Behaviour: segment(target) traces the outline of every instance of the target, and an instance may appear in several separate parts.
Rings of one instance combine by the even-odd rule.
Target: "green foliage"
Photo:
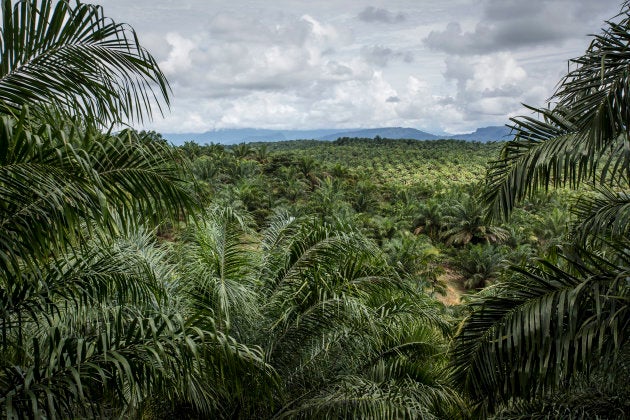
[[[630,30],[630,4],[625,2],[617,22],[608,22],[602,34],[595,37],[584,55],[573,60],[574,67],[561,82],[549,108],[534,109],[542,118],[522,117],[514,120],[515,139],[506,144],[499,159],[489,169],[485,199],[493,217],[509,216],[518,202],[552,186],[576,189],[585,185],[592,187],[579,198],[574,208],[576,219],[569,237],[563,234],[568,224],[559,209],[540,217],[534,228],[537,236],[553,252],[533,266],[515,268],[517,277],[482,291],[469,305],[470,314],[463,322],[452,351],[453,379],[477,407],[480,416],[499,411],[499,417],[512,418],[517,412],[540,416],[558,416],[572,418],[626,415],[629,396],[626,376],[618,373],[628,367],[628,326],[630,321],[627,229],[628,151],[627,73],[629,56],[627,46]],[[593,387],[594,380],[606,381],[609,386]]]
[[[629,296],[627,132],[626,87],[628,9],[595,40],[557,90],[552,107],[537,110],[544,119],[514,119],[515,140],[507,144],[346,138],[333,142],[304,141],[263,144],[171,146],[156,132],[101,133],[99,127],[150,118],[153,104],[168,103],[168,84],[151,56],[138,43],[132,29],[103,18],[101,7],[65,2],[3,0],[0,65],[0,414],[9,418],[35,417],[368,418],[448,418],[531,415],[546,416],[600,416],[627,410]],[[457,267],[471,292],[466,306],[447,309],[432,298],[444,270]],[[594,186],[576,201],[573,220],[567,213],[567,200],[575,197],[561,190],[549,197],[539,193],[551,187],[579,187]],[[500,159],[490,164],[482,202],[475,195],[486,168],[488,157],[502,149]],[[484,216],[487,204],[495,216],[516,216],[500,227]],[[452,338],[453,314],[465,316]],[[507,261],[517,265],[506,273]]]
[[[517,269],[521,276],[516,280],[497,284],[471,302],[472,313],[464,322],[460,334],[456,337],[452,362],[455,368],[455,380],[474,401],[487,405],[486,409],[493,410],[498,403],[509,403],[521,398],[525,400],[541,396],[560,388],[580,372],[598,368],[605,371],[617,357],[627,357],[627,352],[619,351],[627,345],[627,328],[630,314],[627,303],[630,288],[627,283],[628,260],[624,249],[618,249],[614,256],[603,258],[588,252],[580,251],[574,254],[564,253],[566,268],[560,268],[541,259],[540,266]]]
[[[125,131],[117,135],[104,135],[95,130],[72,122],[58,121],[56,126],[29,121],[25,112],[20,118],[0,115],[0,193],[3,198],[0,207],[0,269],[15,276],[24,265],[36,265],[39,258],[47,258],[57,250],[65,248],[83,235],[84,224],[96,223],[114,233],[118,229],[111,215],[117,215],[131,224],[155,223],[166,218],[176,220],[193,207],[194,193],[182,178],[182,167],[176,164],[174,151],[162,143],[146,141],[135,132]]]
[[[464,286],[468,289],[480,289],[490,284],[499,277],[506,266],[505,248],[501,248],[488,244],[477,244],[465,248],[457,252],[454,262],[456,266],[465,277]]]
[[[454,203],[446,210],[446,214],[442,218],[445,229],[442,235],[447,244],[460,245],[483,243],[493,243],[505,241],[508,237],[508,232],[504,229],[487,223],[484,216],[484,208],[473,197],[465,196],[459,201]],[[425,223],[432,223],[432,219],[425,219]],[[433,224],[428,226],[432,228]]]
[[[220,416],[229,412],[239,417],[272,417],[347,416],[359,412],[370,418],[388,418],[393,413],[423,413],[430,415],[457,411],[463,403],[441,378],[446,361],[444,357],[448,325],[442,320],[437,307],[411,283],[399,278],[372,242],[348,225],[327,226],[316,219],[292,217],[280,212],[271,219],[259,242],[253,243],[251,238],[255,236],[244,219],[228,208],[214,208],[199,228],[191,227],[193,235],[184,237],[184,246],[179,248],[181,269],[188,273],[181,281],[185,292],[182,303],[188,306],[184,313],[194,313],[195,325],[202,326],[209,320],[230,320],[230,331],[251,349],[259,349],[267,364],[275,373],[272,378],[263,371],[252,378],[246,392],[237,392],[225,398]],[[219,298],[227,288],[226,300]]]
[[[79,115],[89,121],[104,124],[139,121],[151,116],[154,107],[161,111],[159,103],[162,99],[168,105],[169,85],[153,57],[138,42],[135,32],[127,25],[116,23],[103,15],[102,7],[77,2],[73,7],[70,1],[34,0],[19,1],[1,0],[2,25],[0,41],[0,102],[3,113],[19,113],[26,105],[35,108],[51,106],[67,115]]]

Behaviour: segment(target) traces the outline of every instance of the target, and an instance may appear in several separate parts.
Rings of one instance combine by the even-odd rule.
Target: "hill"
[[[506,126],[490,126],[488,127],[478,128],[477,130],[471,133],[467,134],[454,135],[449,137],[449,138],[461,140],[472,141],[480,141],[507,140],[511,139],[511,129]]]
[[[187,141],[192,141],[200,145],[214,143],[230,145],[229,144],[260,142],[272,142],[290,140],[321,140],[332,141],[342,137],[357,138],[373,138],[377,137],[392,139],[430,140],[445,139],[452,139],[483,142],[509,139],[510,129],[504,126],[491,126],[476,129],[473,133],[453,135],[445,134],[439,135],[433,134],[413,128],[405,127],[387,127],[364,129],[329,129],[307,130],[276,130],[247,128],[241,129],[224,129],[209,131],[202,133],[162,133],[164,138],[176,145],[180,145]]]

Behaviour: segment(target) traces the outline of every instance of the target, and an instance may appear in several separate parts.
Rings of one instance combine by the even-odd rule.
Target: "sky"
[[[172,87],[171,108],[163,118],[158,114],[142,128],[168,133],[197,132],[233,128],[300,129],[340,128],[410,127],[438,134],[471,132],[478,127],[507,124],[510,117],[528,114],[521,104],[543,106],[567,70],[568,59],[582,55],[590,42],[590,34],[600,33],[605,21],[619,14],[622,0],[229,0],[99,0],[106,16],[131,25],[136,31],[142,45],[154,55]]]

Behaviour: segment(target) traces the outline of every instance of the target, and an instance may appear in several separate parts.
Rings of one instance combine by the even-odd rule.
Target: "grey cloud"
[[[520,21],[500,23],[489,25],[480,22],[473,32],[463,32],[459,23],[455,22],[449,23],[444,31],[431,31],[424,41],[427,46],[433,50],[462,55],[473,54],[481,54],[514,49],[529,46],[561,41],[569,36],[571,32],[562,27],[554,26],[535,20],[520,20]]]
[[[332,75],[339,76],[352,76],[353,72],[353,70],[349,67],[345,65],[339,63],[335,61],[331,61],[327,63],[327,67]]]
[[[406,21],[406,16],[402,13],[394,13],[385,9],[377,8],[371,6],[366,8],[358,14],[358,18],[363,21],[368,22],[394,23],[398,23]]]
[[[458,55],[481,54],[519,49],[519,48],[558,43],[586,34],[593,25],[592,20],[600,21],[598,16],[593,14],[593,2],[585,0],[534,0],[526,2],[519,0],[489,0],[484,4],[483,17],[473,31],[463,31],[459,22],[450,22],[444,30],[432,30],[423,41],[430,49]],[[576,32],[576,28],[585,27],[584,33]],[[600,0],[601,3],[612,3],[617,0]]]
[[[377,46],[366,47],[362,47],[361,54],[365,61],[371,64],[381,67],[387,66],[390,61],[398,59],[410,64],[414,59],[413,55],[409,52],[396,51],[388,47],[376,45]]]
[[[399,97],[395,96],[391,96],[386,99],[387,104],[388,103],[397,103],[401,102],[401,99]]]
[[[245,42],[253,44],[268,44],[270,43],[282,45],[303,45],[307,39],[312,30],[310,23],[301,19],[285,22],[281,25],[274,26],[264,23],[260,20],[252,16],[242,16],[229,13],[219,13],[212,18],[208,25],[208,30],[214,39],[229,42]]]
[[[456,103],[456,99],[451,96],[447,96],[439,99],[436,102],[440,105],[451,105]]]
[[[487,89],[481,92],[481,97],[487,98],[502,97],[509,97],[511,98],[518,97],[523,94],[523,89],[516,85],[506,85],[498,88],[492,89]]]

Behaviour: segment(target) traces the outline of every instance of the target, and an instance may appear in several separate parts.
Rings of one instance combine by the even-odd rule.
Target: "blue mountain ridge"
[[[187,141],[192,141],[199,144],[217,143],[222,144],[232,144],[256,142],[268,142],[292,140],[323,140],[332,141],[342,137],[373,138],[377,137],[392,139],[431,140],[444,139],[454,139],[470,141],[501,141],[511,139],[510,128],[503,126],[480,127],[472,133],[453,135],[448,134],[438,135],[407,127],[390,127],[363,129],[330,129],[308,130],[276,130],[247,128],[243,129],[223,129],[210,131],[202,133],[162,133],[163,138],[176,145],[180,145]]]

